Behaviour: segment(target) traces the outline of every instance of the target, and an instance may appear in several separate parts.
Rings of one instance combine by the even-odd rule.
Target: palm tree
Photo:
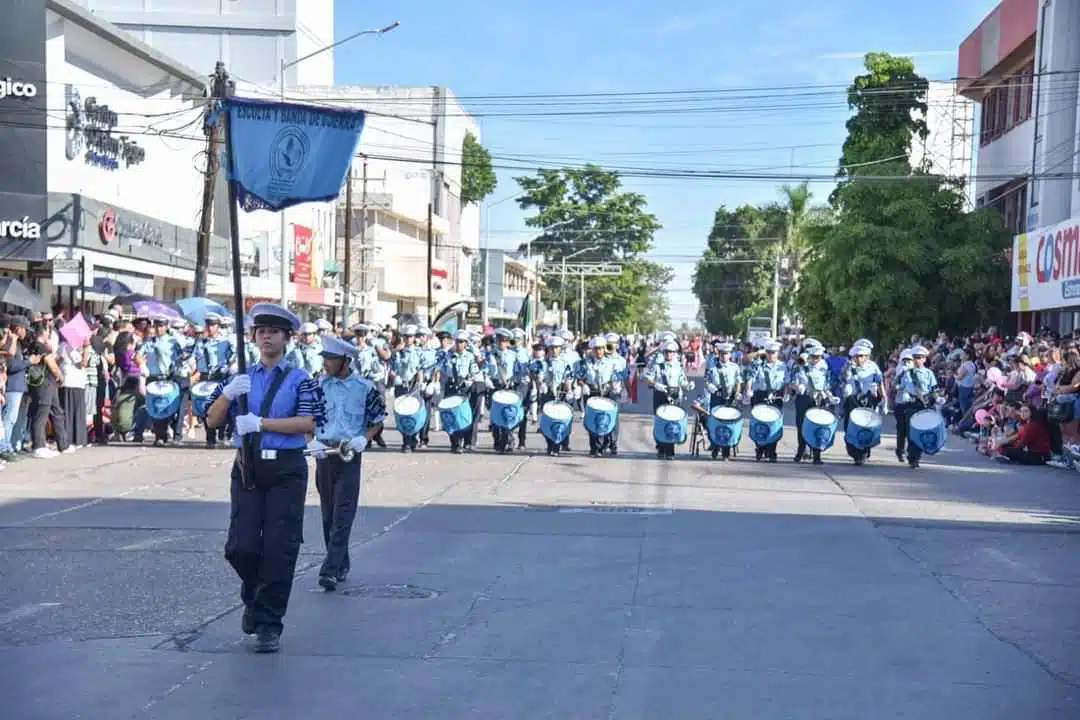
[[[792,270],[792,280],[785,304],[789,306],[797,291],[799,279],[798,266],[800,260],[805,258],[810,242],[808,228],[827,220],[830,210],[828,206],[812,205],[813,194],[809,189],[807,181],[794,185],[786,184],[780,185],[779,192],[781,200],[780,204],[787,216],[787,227],[783,244],[780,251],[794,260]]]

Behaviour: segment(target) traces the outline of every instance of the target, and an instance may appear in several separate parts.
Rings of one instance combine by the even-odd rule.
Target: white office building
[[[334,36],[334,0],[76,0],[82,5],[100,17],[116,25],[150,46],[206,74],[212,73],[216,61],[224,61],[230,73],[246,82],[274,86],[278,84],[278,71],[283,60],[286,64],[332,44]],[[334,54],[331,49],[286,70],[286,84],[332,85],[334,81]]]

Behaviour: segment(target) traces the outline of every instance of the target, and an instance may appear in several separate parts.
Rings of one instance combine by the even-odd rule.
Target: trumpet
[[[336,447],[329,447],[323,450],[305,449],[304,454],[306,457],[316,455],[335,456],[339,456],[343,462],[351,462],[355,456],[355,451],[349,445],[349,441],[343,441]]]

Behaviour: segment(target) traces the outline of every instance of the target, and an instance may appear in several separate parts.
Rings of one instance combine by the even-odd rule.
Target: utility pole
[[[351,159],[350,160],[346,181],[346,194],[344,228],[344,274],[343,278],[344,292],[343,326],[348,329],[350,325],[352,284],[351,279],[351,267],[352,253],[351,249],[353,204],[353,171]]]
[[[193,293],[195,297],[206,297],[207,291],[210,242],[213,224],[213,209],[216,180],[219,169],[220,127],[220,123],[204,123],[204,132],[207,137],[206,155],[207,155],[199,228],[197,238],[194,289]],[[211,79],[210,96],[207,102],[206,119],[214,112],[216,103],[230,94],[230,81],[223,62],[218,61]]]
[[[426,322],[430,325],[434,318],[433,284],[432,280],[434,235],[433,232],[433,203],[429,202],[427,208],[427,309],[428,317]]]
[[[368,275],[369,251],[366,240],[366,215],[368,203],[367,189],[368,185],[368,163],[365,155],[362,167],[361,209],[359,220],[359,235],[361,246],[361,265],[360,269],[361,291],[367,297],[369,282]],[[363,320],[368,321],[366,308],[361,310]]]

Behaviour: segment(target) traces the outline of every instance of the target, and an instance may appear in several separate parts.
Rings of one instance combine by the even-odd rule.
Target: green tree
[[[801,230],[806,252],[796,301],[811,333],[840,343],[861,336],[873,337],[882,347],[892,347],[914,333],[967,330],[998,316],[999,306],[1008,293],[1008,269],[1003,252],[1010,242],[998,219],[984,211],[965,213],[961,185],[910,166],[907,158],[912,138],[925,136],[926,81],[916,74],[911,59],[870,52],[865,59],[866,74],[856,77],[847,94],[855,115],[847,122],[848,131],[838,172],[839,184],[831,197],[834,215],[811,218]]]
[[[490,153],[485,149],[471,132],[466,132],[462,145],[462,163],[461,176],[462,192],[461,201],[462,205],[466,205],[480,202],[494,192],[497,186],[497,178],[493,168]]]
[[[667,315],[666,288],[672,278],[672,271],[666,266],[648,261],[643,256],[652,247],[654,234],[662,227],[654,214],[648,212],[644,195],[623,190],[618,174],[593,165],[581,168],[542,169],[534,175],[514,178],[523,192],[517,201],[522,210],[533,213],[525,220],[528,226],[537,230],[539,234],[521,248],[543,257],[546,263],[557,264],[565,258],[571,263],[611,262],[623,265],[622,274],[615,276],[586,276],[585,331],[592,333],[607,331],[651,331],[660,328]],[[544,275],[546,299],[564,302],[572,327],[577,325],[581,277],[570,275],[564,280],[559,272]]]
[[[722,206],[716,211],[706,250],[696,266],[693,277],[693,291],[699,302],[702,322],[711,333],[743,335],[749,319],[758,315],[771,313],[774,257],[787,227],[786,214],[782,206],[773,203],[760,206],[744,205],[734,210]]]

